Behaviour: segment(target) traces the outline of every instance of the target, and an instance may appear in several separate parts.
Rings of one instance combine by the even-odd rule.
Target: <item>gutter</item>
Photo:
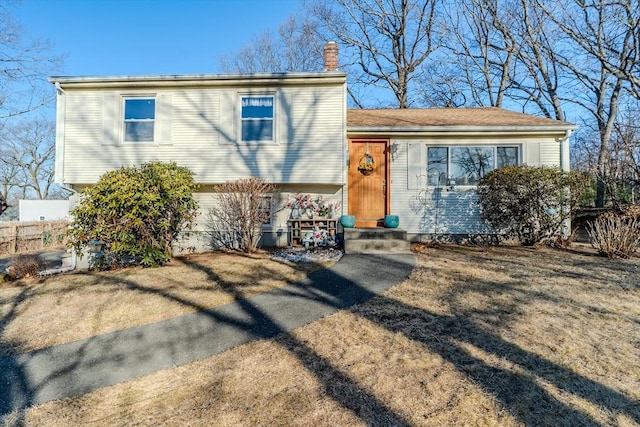
[[[266,73],[244,74],[201,74],[179,75],[154,75],[132,76],[53,76],[48,78],[49,82],[69,88],[107,88],[114,87],[118,88],[147,87],[183,87],[240,85],[244,86],[259,85],[276,85],[280,86],[290,84],[344,84],[346,80],[346,73],[341,71],[306,73]]]
[[[559,132],[566,133],[577,129],[577,126],[571,125],[530,126],[511,126],[507,125],[503,126],[426,126],[404,127],[369,127],[365,126],[351,127],[347,127],[347,131],[349,135],[381,134],[390,135],[419,136],[423,136],[426,134],[435,134],[439,133],[448,134],[466,134],[475,132],[485,134],[512,134],[520,132],[523,133],[540,133]]]

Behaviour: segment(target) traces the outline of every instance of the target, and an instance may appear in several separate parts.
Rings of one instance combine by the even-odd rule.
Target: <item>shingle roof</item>
[[[572,127],[570,123],[511,111],[494,107],[482,107],[480,108],[444,108],[422,109],[348,109],[347,114],[347,126],[354,128],[394,128],[398,129],[407,128],[434,127],[500,127],[504,126],[529,127],[561,126]]]

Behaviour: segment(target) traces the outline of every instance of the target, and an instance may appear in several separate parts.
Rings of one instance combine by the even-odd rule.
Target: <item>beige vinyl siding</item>
[[[544,140],[540,142],[540,165],[545,166],[560,166],[561,147],[560,142],[553,140]]]
[[[273,87],[245,89],[241,87],[219,88],[164,88],[156,90],[66,90],[64,166],[63,182],[67,184],[90,184],[96,182],[104,172],[124,166],[138,165],[150,161],[174,161],[191,169],[199,183],[213,184],[250,176],[259,177],[273,183],[342,184],[345,140],[345,96],[344,84]],[[275,122],[275,143],[239,143],[239,94],[274,94],[276,99]],[[155,143],[122,143],[122,97],[140,95],[156,97]]]
[[[435,232],[445,234],[465,234],[473,232],[480,232],[481,224],[475,193],[472,189],[459,190],[451,192],[444,187],[440,190],[439,201],[437,191],[432,187],[423,186],[409,189],[410,176],[407,172],[409,141],[395,140],[391,142],[399,145],[395,158],[391,163],[391,213],[400,216],[400,227],[412,234],[431,234]],[[420,141],[410,141],[412,146]],[[438,216],[436,225],[436,211]],[[424,184],[425,180],[419,179]]]
[[[100,145],[103,143],[103,94],[99,93],[88,93],[81,97],[75,97],[67,98],[66,103],[66,115],[65,132],[66,144],[71,145],[87,146]]]
[[[312,194],[314,198],[321,197],[331,203],[344,202],[343,187],[332,185],[308,185],[299,187],[288,185],[280,188],[272,194],[272,218],[271,225],[263,227],[263,242],[265,246],[288,246],[288,220],[291,214],[291,209],[286,206],[288,201],[292,200],[297,192]],[[212,249],[207,234],[207,230],[211,229],[209,212],[216,204],[216,194],[211,186],[207,186],[193,196],[199,204],[199,210],[191,230],[183,234],[183,238],[174,248],[174,253],[181,253],[187,251],[193,251],[200,252]],[[341,211],[337,211],[335,215],[340,216]]]

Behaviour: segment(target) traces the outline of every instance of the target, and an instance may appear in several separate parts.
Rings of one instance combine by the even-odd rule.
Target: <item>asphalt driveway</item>
[[[307,280],[213,309],[177,317],[160,322],[127,329],[23,354],[0,357],[0,415],[47,401],[81,395],[106,386],[126,381],[161,370],[203,359],[254,340],[274,337],[371,298],[404,281],[410,274],[416,262],[414,254],[376,255],[347,254],[332,267],[311,274]]]

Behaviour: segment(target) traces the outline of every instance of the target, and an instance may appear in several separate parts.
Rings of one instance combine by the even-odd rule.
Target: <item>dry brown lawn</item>
[[[640,260],[612,261],[595,256],[589,250],[561,251],[552,249],[498,248],[487,249],[444,246],[436,248],[419,248],[416,270],[405,282],[366,303],[335,314],[271,340],[264,340],[241,346],[214,357],[95,391],[84,396],[46,403],[4,418],[7,424],[66,426],[193,425],[239,426],[269,425],[331,426],[344,425],[521,426],[640,425]],[[108,273],[94,279],[105,286],[105,293],[132,288],[138,305],[145,305],[145,299],[166,298],[162,293],[137,291],[137,271],[131,271],[125,281],[134,285],[114,285]],[[246,267],[255,273],[267,261],[255,259]],[[15,311],[31,299],[14,290],[17,299]],[[100,317],[114,309],[105,299]],[[23,334],[43,334],[45,324]],[[171,292],[178,292],[178,279],[173,277]],[[51,306],[65,305],[64,297]],[[61,308],[60,314],[78,316]],[[2,290],[4,305],[8,295]]]
[[[178,257],[163,267],[150,269],[132,268],[115,271],[72,274],[46,278],[29,278],[19,281],[0,284],[0,355],[39,349],[125,328],[149,323],[221,305],[302,280],[308,272],[324,267],[307,263],[297,264],[273,260],[267,252],[249,255],[219,252]]]

